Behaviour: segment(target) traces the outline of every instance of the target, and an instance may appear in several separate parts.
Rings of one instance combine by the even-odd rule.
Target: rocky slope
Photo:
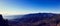
[[[11,21],[10,19],[9,23],[9,26],[59,26],[60,20],[60,14],[56,14],[48,13],[36,13],[34,14],[29,14],[22,16],[24,17],[18,18],[17,18]]]

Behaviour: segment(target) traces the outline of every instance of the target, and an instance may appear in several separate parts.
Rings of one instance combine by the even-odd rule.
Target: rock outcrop
[[[0,13],[0,26],[8,26],[8,21],[3,19],[2,15]]]

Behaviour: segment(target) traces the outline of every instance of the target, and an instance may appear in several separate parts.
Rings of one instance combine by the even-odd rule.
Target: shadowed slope
[[[0,13],[0,26],[8,26],[8,21],[3,19],[2,15]]]

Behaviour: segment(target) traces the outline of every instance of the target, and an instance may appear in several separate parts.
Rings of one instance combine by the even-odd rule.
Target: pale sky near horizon
[[[10,14],[9,15],[22,14],[35,13],[40,13],[41,12],[46,13],[44,12],[49,13],[60,13],[60,0],[0,0],[0,14],[8,14],[6,15]]]

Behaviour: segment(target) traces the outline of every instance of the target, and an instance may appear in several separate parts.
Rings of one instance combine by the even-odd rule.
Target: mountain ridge
[[[35,14],[27,14],[27,15],[23,15],[23,17],[14,19],[15,21],[12,21],[10,22],[10,25],[13,25],[13,26],[16,25],[16,26],[23,26],[24,25],[24,26],[45,26],[46,25],[46,26],[56,26],[56,24],[60,22],[59,20],[60,20],[60,14],[53,14],[53,13],[35,13]],[[13,22],[15,22],[13,23]],[[14,24],[14,23],[16,23]]]

